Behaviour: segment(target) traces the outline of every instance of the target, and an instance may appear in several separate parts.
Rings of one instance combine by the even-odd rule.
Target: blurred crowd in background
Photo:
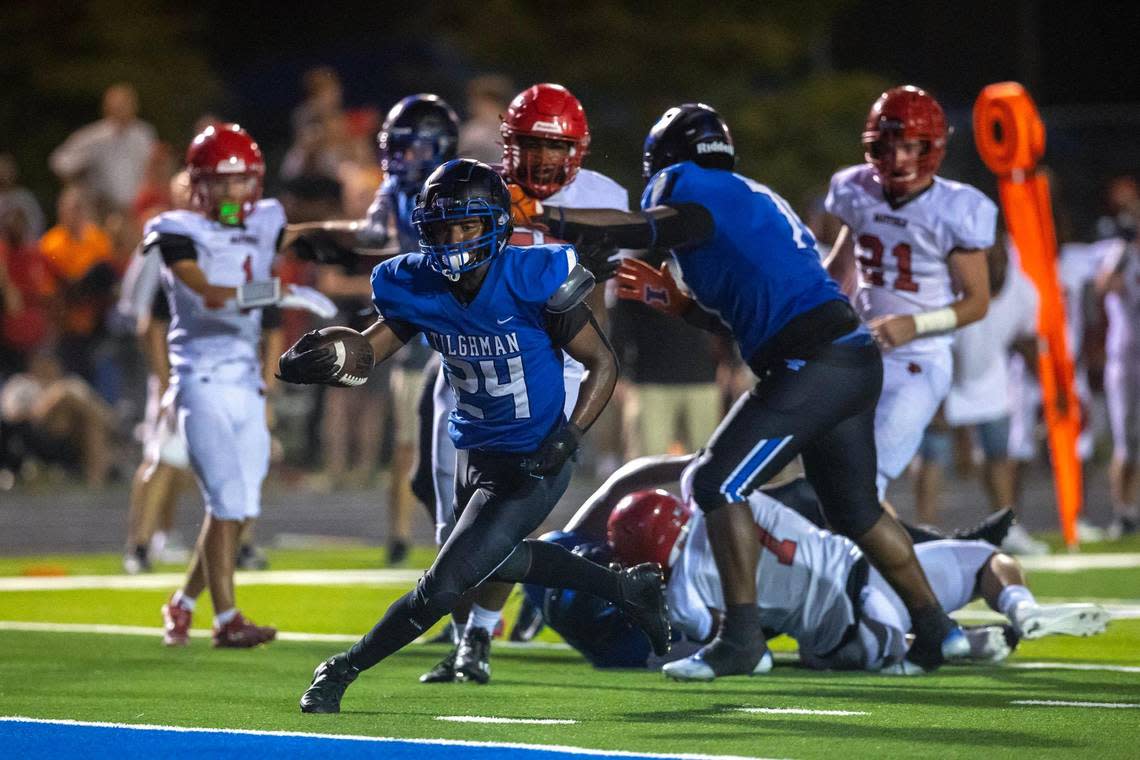
[[[143,417],[147,368],[146,347],[134,321],[115,310],[118,287],[148,218],[175,205],[172,184],[191,136],[223,116],[205,113],[179,133],[159,134],[144,117],[160,104],[142,103],[130,81],[105,88],[101,118],[77,129],[46,158],[59,186],[49,206],[21,184],[21,164],[33,157],[0,152],[0,492],[39,480],[73,478],[92,489],[129,477],[139,458],[138,428]],[[589,436],[584,466],[603,477],[621,462],[638,455],[693,450],[705,442],[730,402],[752,381],[727,342],[638,304],[612,300],[608,324],[624,370],[615,399]],[[405,373],[385,371],[362,389],[285,386],[271,398],[277,474],[318,490],[374,485],[396,448],[414,432],[397,430],[396,406],[412,400]],[[291,222],[363,217],[382,179],[374,144],[384,107],[346,108],[341,79],[333,68],[319,67],[303,73],[291,119],[292,140],[278,162],[269,165],[269,191],[282,201]],[[493,73],[471,78],[466,89],[459,154],[496,164],[501,158],[499,119],[520,84]],[[318,287],[338,303],[340,325],[371,319],[368,274],[374,261],[364,257],[354,271],[302,261],[286,250],[277,268],[284,280]],[[1140,196],[1134,176],[1116,176],[1104,184],[1101,215],[1091,230],[1071,230],[1060,224],[1065,241],[1134,237],[1140,214]],[[1094,392],[1101,390],[1104,359],[1105,310],[1092,290],[1080,294],[1084,337],[1081,357]],[[798,210],[825,249],[837,231],[817,198],[805,198]],[[317,324],[308,313],[288,311],[282,328],[286,345]],[[1089,414],[1089,425],[1100,425],[1093,461],[1104,463],[1108,455],[1107,432],[1097,414]],[[967,468],[978,443],[965,437],[959,447]],[[935,523],[939,517],[929,495],[924,518]],[[626,187],[635,203],[642,188]],[[1040,446],[1021,456],[1042,457]],[[858,144],[857,133],[842,138]]]

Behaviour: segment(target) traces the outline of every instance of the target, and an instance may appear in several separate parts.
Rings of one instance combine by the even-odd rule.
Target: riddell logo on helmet
[[[734,155],[734,147],[726,142],[718,140],[714,141],[704,142],[696,144],[696,151],[698,155],[712,153],[722,153]]]
[[[244,160],[235,156],[233,156],[225,160],[218,162],[215,171],[219,173],[243,173],[247,171],[247,166]]]
[[[539,120],[534,122],[531,128],[533,131],[540,132],[548,132],[558,134],[564,134],[564,129],[562,125],[558,120],[546,121]]]

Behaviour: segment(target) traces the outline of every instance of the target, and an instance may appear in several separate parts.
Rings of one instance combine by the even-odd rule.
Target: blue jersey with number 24
[[[487,264],[487,275],[473,301],[462,305],[450,291],[447,278],[430,268],[423,254],[409,253],[384,261],[372,273],[373,302],[383,318],[405,322],[424,332],[430,346],[441,354],[445,375],[458,400],[448,419],[448,433],[457,448],[517,453],[534,452],[549,432],[563,420],[564,389],[562,352],[554,347],[546,330],[545,305],[576,263],[574,248],[567,245],[507,246]]]
[[[792,319],[830,300],[845,300],[838,287],[823,269],[813,236],[784,199],[765,186],[739,174],[723,170],[704,168],[692,162],[682,162],[661,170],[650,181],[642,197],[642,209],[660,205],[701,204],[711,215],[716,228],[710,241],[673,251],[685,282],[701,306],[716,313],[731,330],[746,361],[753,356]]]

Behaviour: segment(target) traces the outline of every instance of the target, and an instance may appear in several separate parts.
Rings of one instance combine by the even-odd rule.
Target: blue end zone
[[[321,758],[336,757],[340,760],[380,757],[390,760],[422,760],[426,757],[459,760],[577,760],[583,757],[619,757],[626,754],[609,755],[597,750],[560,751],[556,749],[530,748],[457,742],[453,744],[377,738],[338,738],[329,736],[277,735],[242,732],[223,732],[206,729],[177,730],[46,723],[6,719],[0,721],[0,745],[6,758],[58,758],[79,756],[90,758],[236,756],[298,758]]]

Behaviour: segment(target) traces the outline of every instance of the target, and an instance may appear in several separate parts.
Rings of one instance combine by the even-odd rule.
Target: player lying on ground
[[[911,621],[900,599],[851,541],[817,526],[819,506],[801,476],[755,491],[748,499],[756,533],[763,548],[757,579],[758,608],[766,637],[785,633],[798,641],[801,662],[814,669],[920,671],[904,660]],[[636,562],[656,560],[670,568],[667,595],[676,641],[669,658],[682,656],[715,635],[724,601],[702,514],[690,507],[695,455],[680,457],[646,457],[627,464],[593,494],[562,531],[543,536],[599,562]],[[943,607],[953,612],[979,596],[1012,622],[1007,634],[1000,625],[967,630],[973,661],[1003,660],[1020,637],[1033,639],[1052,634],[1089,635],[1103,631],[1109,615],[1095,604],[1037,605],[1015,560],[983,540],[933,540],[916,529],[916,553]],[[612,606],[583,594],[559,589],[527,587],[527,597],[541,605],[544,620],[597,667],[659,667],[664,660],[652,656],[644,637],[614,614]],[[708,680],[712,676],[679,660],[664,666],[665,675],[681,680]],[[1010,523],[990,521],[975,533],[998,541]],[[655,488],[680,478],[682,499]],[[771,668],[771,657],[766,655],[764,669]]]
[[[281,378],[289,382],[342,384],[347,354],[368,358],[362,374],[422,332],[441,356],[457,402],[448,429],[459,453],[455,527],[416,588],[394,603],[372,630],[348,650],[321,663],[301,701],[302,712],[338,712],[344,691],[360,673],[403,647],[452,610],[464,593],[486,580],[569,585],[615,602],[648,636],[658,654],[667,652],[670,634],[659,565],[645,564],[619,572],[594,564],[558,546],[526,538],[549,514],[571,478],[571,460],[581,437],[607,403],[617,379],[617,362],[584,301],[594,282],[569,245],[511,246],[510,192],[493,168],[467,159],[444,163],[426,180],[413,217],[419,231],[422,253],[409,253],[386,261],[373,272],[373,299],[381,318],[362,335],[339,327],[337,340],[309,332],[281,358]],[[562,350],[584,363],[587,370],[570,420],[563,413]]]
[[[813,236],[783,198],[764,185],[732,172],[736,154],[728,127],[714,110],[703,104],[687,104],[667,110],[646,138],[643,174],[647,182],[639,213],[547,207],[539,218],[558,236],[576,240],[608,239],[623,248],[669,248],[700,308],[689,310],[729,330],[760,382],[737,402],[714,434],[694,469],[694,500],[706,517],[725,593],[725,622],[715,639],[693,657],[691,664],[717,676],[755,673],[765,652],[756,605],[755,575],[760,552],[745,499],[801,453],[807,474],[835,528],[855,540],[900,595],[914,619],[916,639],[907,656],[925,668],[935,669],[947,658],[968,655],[968,644],[960,628],[946,615],[923,572],[907,534],[880,505],[875,486],[874,416],[884,371],[878,348],[835,282],[823,270]]]

